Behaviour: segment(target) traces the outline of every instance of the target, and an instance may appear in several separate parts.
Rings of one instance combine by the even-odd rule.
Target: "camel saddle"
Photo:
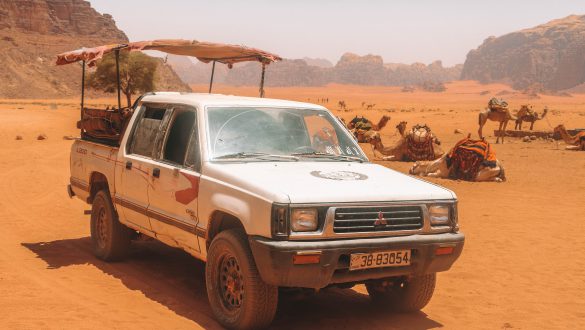
[[[448,167],[450,171],[450,177],[454,179],[460,179],[469,181],[473,181],[476,177],[482,165],[490,167],[496,167],[496,157],[495,152],[489,143],[485,139],[479,140],[473,140],[468,137],[456,143],[456,144],[448,154],[446,159]]]
[[[125,108],[120,111],[116,109],[111,110],[84,108],[82,115],[82,119],[77,123],[77,127],[83,131],[82,135],[91,139],[104,140],[110,141],[112,143],[119,143],[124,132],[132,115],[132,109],[128,108]]]
[[[404,161],[413,161],[430,160],[434,160],[435,157],[433,143],[433,136],[429,127],[425,125],[424,126],[416,125],[412,129],[406,136],[406,152],[403,158]]]
[[[505,100],[496,98],[492,98],[488,103],[488,109],[491,111],[504,112],[508,110],[508,104]]]

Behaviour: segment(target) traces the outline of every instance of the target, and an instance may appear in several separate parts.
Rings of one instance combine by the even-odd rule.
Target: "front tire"
[[[92,247],[95,256],[105,261],[112,261],[119,260],[126,256],[128,252],[133,232],[127,227],[121,224],[118,220],[117,212],[115,210],[108,192],[102,190],[97,193],[93,200],[91,216],[91,222],[90,226],[91,230]]]
[[[420,310],[428,304],[432,297],[436,283],[436,273],[433,273],[424,275],[411,277],[407,279],[390,282],[384,281],[371,282],[366,284],[366,288],[372,300],[376,302],[385,303],[389,304],[392,309],[401,312],[415,312]]]
[[[244,232],[232,229],[219,233],[213,240],[209,249],[206,268],[206,283],[208,298],[213,312],[217,320],[225,327],[235,329],[266,328],[272,321],[276,312],[278,297],[278,288],[264,283],[260,277]]]

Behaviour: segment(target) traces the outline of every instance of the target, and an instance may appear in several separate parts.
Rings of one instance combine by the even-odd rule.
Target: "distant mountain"
[[[570,16],[565,18],[552,21],[536,27],[512,33],[499,37],[490,37],[478,48],[469,52],[462,71],[461,78],[466,79],[478,80],[482,82],[500,82],[509,83],[517,89],[546,90],[556,91],[572,88],[585,82],[585,16]]]
[[[0,76],[0,97],[21,98],[42,98],[70,96],[80,94],[81,67],[74,64],[58,67],[54,64],[57,54],[63,52],[85,47],[99,46],[104,44],[128,42],[128,37],[116,25],[112,17],[107,14],[101,14],[94,10],[87,1],[79,0],[0,0],[0,65],[2,69]],[[170,66],[163,65],[161,60],[157,76],[157,90],[189,90],[188,86],[184,84],[172,70]]]
[[[301,60],[304,60],[308,65],[323,68],[330,68],[334,66],[329,60],[320,58],[313,58],[305,57]]]
[[[317,59],[288,59],[268,65],[266,73],[266,85],[271,86],[320,86],[330,83],[369,85],[415,85],[427,82],[444,82],[458,79],[461,73],[461,65],[448,68],[443,67],[441,62],[437,61],[429,65],[417,63],[411,65],[401,64],[385,64],[380,56],[374,55],[361,56],[346,52],[333,67],[327,60]],[[261,67],[259,63],[244,63],[235,65],[231,70],[224,65],[217,65],[214,81],[232,85],[258,85],[261,73]],[[211,71],[211,65],[200,63],[187,62],[183,59],[176,59],[169,57],[169,63],[181,77],[185,81],[189,83],[208,83]]]

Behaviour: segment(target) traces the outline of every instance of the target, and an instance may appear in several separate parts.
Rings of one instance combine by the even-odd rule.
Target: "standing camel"
[[[502,143],[504,143],[504,138],[507,125],[510,120],[514,120],[517,119],[513,117],[507,108],[502,110],[496,111],[487,108],[479,113],[479,125],[478,134],[481,140],[483,137],[482,130],[488,119],[489,120],[499,122],[499,127],[498,131],[499,133],[497,138],[496,143],[499,143],[500,137],[502,138]]]
[[[522,122],[531,122],[530,128],[531,132],[533,129],[534,123],[538,120],[544,119],[549,109],[545,107],[541,116],[537,112],[533,111],[526,106],[522,106],[521,110],[518,112],[516,121],[515,122],[515,130],[522,130]]]
[[[561,137],[568,146],[565,148],[568,150],[580,150],[585,151],[585,132],[579,132],[573,136],[568,133],[564,125],[561,124],[554,128],[554,132],[559,133]]]

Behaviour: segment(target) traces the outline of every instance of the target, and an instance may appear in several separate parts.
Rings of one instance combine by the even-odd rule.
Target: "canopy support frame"
[[[116,64],[117,84],[117,96],[118,106],[118,110],[121,114],[122,111],[121,104],[121,87],[120,70],[119,61],[120,53],[120,49],[116,49],[115,52]]]
[[[84,103],[85,95],[85,86],[86,66],[86,60],[82,61],[82,72],[81,89],[81,93],[80,112],[80,120],[83,120]],[[81,128],[80,128],[81,130],[83,129]]]
[[[215,68],[216,64],[216,61],[214,60],[212,64],[212,69],[211,74],[209,88],[209,92],[207,93],[211,94],[212,90],[213,83],[214,77]]]
[[[265,92],[264,90],[265,76],[266,65],[263,61],[262,63],[261,79],[260,84],[260,98],[264,98]]]

